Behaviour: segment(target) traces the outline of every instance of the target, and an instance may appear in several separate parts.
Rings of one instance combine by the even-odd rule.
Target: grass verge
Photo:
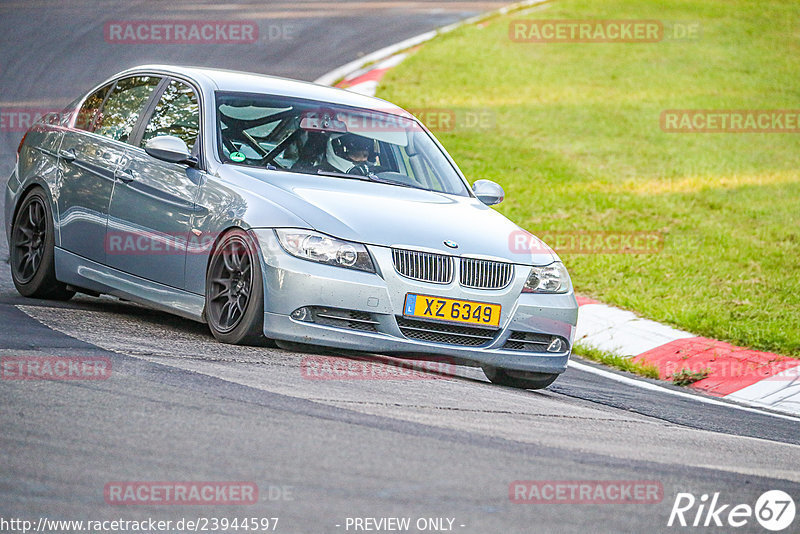
[[[695,333],[749,347],[800,357],[800,134],[753,133],[739,134],[665,133],[658,122],[662,111],[669,109],[800,109],[796,58],[800,56],[800,14],[796,2],[727,0],[662,2],[557,0],[543,10],[498,17],[445,34],[428,43],[385,77],[377,94],[408,109],[454,110],[457,127],[436,134],[471,180],[485,178],[500,182],[508,196],[498,210],[539,236],[562,232],[649,232],[663,237],[663,248],[654,254],[561,254],[578,292]],[[650,19],[699,22],[699,38],[648,43],[587,43],[541,44],[512,42],[509,38],[509,22],[518,19]],[[478,114],[490,120],[463,121]]]

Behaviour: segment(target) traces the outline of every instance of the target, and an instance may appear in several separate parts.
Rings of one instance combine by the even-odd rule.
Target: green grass
[[[697,371],[692,371],[686,367],[677,372],[673,372],[670,378],[675,385],[680,386],[688,386],[696,382],[704,379],[708,377],[711,370],[707,368]]]
[[[466,26],[432,40],[386,76],[377,95],[410,109],[437,108],[490,112],[495,122],[490,128],[457,128],[437,135],[471,181],[485,177],[503,185],[508,197],[498,210],[531,232],[564,231],[640,231],[664,233],[664,249],[656,254],[562,254],[578,292],[695,333],[800,358],[800,134],[706,134],[664,133],[658,123],[662,109],[800,109],[797,59],[800,55],[800,8],[795,1],[706,0],[661,2],[556,0],[543,10],[494,18],[483,24]],[[652,44],[536,44],[511,42],[508,37],[509,21],[516,19],[652,19],[701,22],[702,36],[694,41],[668,41]]]
[[[655,379],[659,379],[659,369],[655,366],[636,362],[628,356],[619,355],[597,349],[577,344],[573,346],[573,353],[586,359],[601,363],[617,369],[649,378]]]

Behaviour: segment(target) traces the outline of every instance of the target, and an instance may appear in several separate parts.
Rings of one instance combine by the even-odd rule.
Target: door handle
[[[58,156],[62,159],[67,162],[71,162],[76,161],[77,157],[74,151],[71,147],[70,149],[63,149],[58,152]]]
[[[118,169],[114,171],[114,178],[124,183],[129,183],[135,180],[136,176],[135,177],[135,172],[130,170],[126,171],[124,170]]]

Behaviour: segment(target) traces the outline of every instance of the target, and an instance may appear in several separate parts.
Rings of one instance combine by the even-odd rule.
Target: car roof
[[[379,110],[387,113],[406,114],[400,107],[381,99],[337,88],[292,79],[239,71],[212,68],[168,65],[142,65],[121,72],[112,78],[139,73],[149,73],[182,76],[195,81],[204,92],[223,91],[272,94],[280,96],[295,97],[353,107]]]

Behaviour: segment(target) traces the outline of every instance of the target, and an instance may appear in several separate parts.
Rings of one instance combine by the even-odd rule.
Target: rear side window
[[[144,147],[147,141],[155,137],[163,135],[171,135],[182,139],[191,151],[199,134],[199,107],[197,97],[194,90],[189,86],[181,82],[173,80],[166,88],[156,108],[145,129],[140,145]]]
[[[137,76],[118,81],[96,119],[94,128],[94,132],[118,141],[127,142],[145,104],[160,82],[160,78],[149,76]]]
[[[93,93],[87,97],[78,112],[75,123],[75,128],[87,131],[93,131],[93,124],[96,116],[101,107],[113,84],[108,84]]]

